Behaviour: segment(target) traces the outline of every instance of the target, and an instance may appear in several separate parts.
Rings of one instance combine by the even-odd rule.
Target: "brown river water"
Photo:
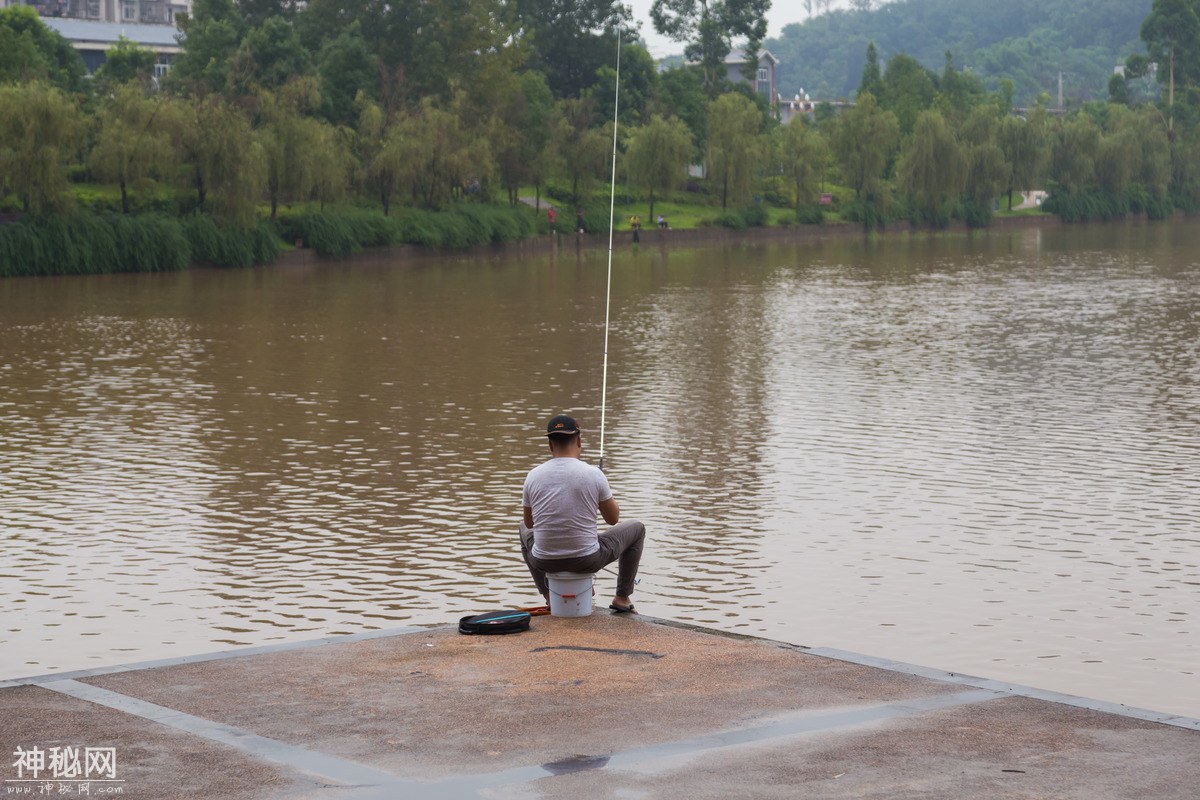
[[[614,257],[605,464],[625,517],[644,520],[649,538],[636,600],[643,613],[810,646],[828,646],[1179,714],[1200,715],[1200,221],[670,249],[622,244]],[[567,410],[585,426],[585,459],[598,458],[607,251],[568,246],[556,253],[480,255],[391,264],[377,259],[224,271],[0,281],[0,679],[399,626],[445,624],[466,613],[538,603],[515,539],[523,474],[544,458],[544,419]],[[615,579],[600,575],[601,600]]]

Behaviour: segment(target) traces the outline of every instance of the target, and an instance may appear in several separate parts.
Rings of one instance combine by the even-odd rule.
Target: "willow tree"
[[[756,178],[769,153],[768,141],[763,132],[765,118],[759,109],[750,99],[739,93],[725,93],[709,104],[708,133],[709,155],[709,177],[720,185],[722,208],[727,208],[731,200],[736,205],[748,201],[752,196]]]
[[[579,203],[583,194],[587,193],[603,173],[608,160],[612,142],[611,127],[606,134],[602,129],[594,128],[594,104],[590,98],[580,99],[565,99],[556,104],[553,125],[554,135],[553,139],[558,157],[557,162],[571,184],[572,202]]]
[[[355,154],[362,171],[362,183],[379,198],[385,216],[389,215],[393,197],[401,186],[405,154],[394,136],[387,117],[379,105],[367,97],[363,91],[358,93],[355,102],[358,113],[358,122],[355,133]]]
[[[1100,141],[1101,131],[1090,116],[1080,115],[1063,122],[1053,134],[1050,153],[1049,177],[1068,194],[1077,192],[1087,187],[1095,178],[1095,160]]]
[[[67,204],[67,183],[66,168],[75,159],[81,143],[82,127],[77,103],[71,96],[45,82],[37,81],[21,85],[0,86],[0,198],[8,191],[15,194],[26,212],[45,213],[64,209]]]
[[[846,184],[854,190],[857,198],[875,195],[884,177],[884,171],[897,144],[899,129],[897,118],[892,112],[881,110],[872,94],[867,93],[857,96],[855,107],[837,118],[832,141],[834,153],[840,164]]]
[[[385,151],[398,173],[399,183],[407,185],[415,202],[427,208],[435,208],[450,202],[455,184],[477,164],[489,154],[467,135],[455,114],[436,105],[431,98],[426,98],[419,106],[401,115],[389,131]]]
[[[1094,166],[1096,181],[1103,190],[1114,198],[1122,198],[1126,196],[1141,166],[1141,145],[1137,138],[1137,131],[1127,126],[1115,130],[1107,131],[1100,137],[1095,151]]]
[[[1010,172],[1004,152],[998,144],[998,136],[1006,106],[1003,90],[999,95],[993,97],[994,102],[982,104],[972,109],[958,131],[958,136],[966,161],[965,181],[962,193],[964,218],[971,227],[984,227],[991,221],[993,204],[998,196],[1005,190]]]
[[[196,208],[201,211],[210,211],[224,222],[244,226],[253,224],[264,178],[265,157],[261,145],[253,135],[249,118],[219,95],[172,101],[159,113],[170,117],[171,139],[182,169],[177,173],[182,184],[196,193]]]
[[[507,192],[510,205],[518,204],[520,187],[532,183],[537,193],[539,206],[541,184],[545,177],[545,166],[551,131],[550,124],[553,107],[553,97],[544,76],[536,72],[527,72],[512,76],[510,83],[495,99],[492,131],[489,137],[492,142],[501,183]]]
[[[1168,194],[1171,182],[1172,168],[1172,154],[1167,132],[1161,124],[1158,112],[1152,107],[1142,107],[1121,120],[1118,126],[1127,127],[1132,130],[1140,146],[1141,156],[1139,168],[1135,175],[1135,180],[1154,196],[1160,198],[1165,198]]]
[[[928,110],[921,113],[916,121],[910,146],[901,158],[896,170],[898,186],[911,197],[915,208],[923,220],[932,224],[943,225],[949,220],[946,204],[961,193],[965,185],[968,167],[966,152],[937,110]]]
[[[352,149],[353,132],[348,129],[332,125],[321,120],[311,119],[316,150],[323,155],[314,162],[310,178],[311,183],[310,196],[318,201],[322,211],[327,203],[335,203],[344,200],[348,192],[351,176],[356,169]]]
[[[1137,186],[1151,198],[1162,201],[1167,197],[1171,174],[1171,155],[1167,132],[1161,123],[1158,113],[1151,108],[1134,110],[1123,107],[1109,109],[1106,129],[1098,147],[1096,157],[1096,173],[1099,184],[1116,197]]]
[[[1008,168],[1004,188],[1008,198],[1008,207],[1011,212],[1013,206],[1012,197],[1016,190],[1032,189],[1042,172],[1047,153],[1044,132],[1044,112],[1034,110],[1028,119],[1013,116],[1005,117],[1000,123],[997,133],[997,143],[1003,154]]]
[[[308,198],[313,191],[318,171],[331,156],[326,149],[329,139],[323,134],[322,123],[306,114],[319,107],[320,101],[315,81],[304,79],[287,85],[276,92],[263,91],[259,96],[259,124],[256,135],[265,157],[266,187],[271,219],[276,219],[278,205]]]
[[[174,150],[171,146],[168,114],[160,114],[166,101],[160,97],[149,97],[136,85],[129,84],[116,88],[105,100],[96,117],[95,144],[88,158],[89,169],[99,180],[118,184],[120,193],[122,213],[130,213],[129,189],[134,186],[148,186],[153,183],[152,176],[169,176],[173,169]]]
[[[653,218],[656,195],[682,186],[686,182],[687,169],[694,147],[692,136],[686,124],[676,117],[665,118],[654,114],[649,123],[634,131],[625,153],[625,166],[632,183],[649,193],[649,207],[648,218]]]
[[[793,183],[797,213],[806,205],[813,205],[829,164],[830,154],[828,143],[819,130],[799,117],[780,127],[774,132],[775,152],[784,173]]]

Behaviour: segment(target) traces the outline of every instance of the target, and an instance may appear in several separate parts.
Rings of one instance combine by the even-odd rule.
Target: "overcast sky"
[[[635,20],[642,22],[640,33],[647,44],[650,54],[656,58],[682,53],[683,45],[661,36],[654,31],[649,12],[654,0],[624,0],[633,10]],[[803,0],[772,0],[772,7],[768,15],[768,37],[777,37],[784,26],[797,22],[802,22],[806,17]],[[845,8],[848,0],[838,0],[834,4],[834,8]]]

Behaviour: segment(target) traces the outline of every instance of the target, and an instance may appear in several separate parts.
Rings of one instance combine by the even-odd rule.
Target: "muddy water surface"
[[[828,646],[1200,717],[1200,223],[1188,222],[867,241],[622,250],[615,257],[605,464],[624,513],[646,521],[650,538],[637,600],[643,612],[812,646]],[[598,456],[606,253],[565,249],[555,255],[451,258],[412,265],[366,262],[177,274],[0,281],[0,679],[398,625],[447,623],[463,613],[537,601],[515,546],[522,476],[544,456],[538,430],[550,414],[569,410],[587,427],[585,458]]]

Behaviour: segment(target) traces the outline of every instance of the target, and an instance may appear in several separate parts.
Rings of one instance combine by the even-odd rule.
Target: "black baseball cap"
[[[547,427],[547,436],[560,435],[573,435],[581,431],[575,419],[566,415],[558,415],[549,420]]]

